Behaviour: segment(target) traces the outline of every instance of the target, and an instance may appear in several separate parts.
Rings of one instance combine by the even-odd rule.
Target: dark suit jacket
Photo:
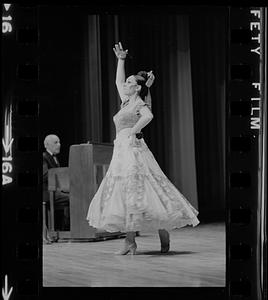
[[[43,201],[47,202],[49,198],[48,189],[48,169],[60,167],[60,165],[59,163],[57,164],[52,155],[46,151],[44,152],[43,153]]]
[[[47,191],[48,181],[48,169],[53,168],[55,168],[60,167],[59,163],[57,164],[52,155],[46,151],[46,152],[43,153],[43,189],[44,187]]]

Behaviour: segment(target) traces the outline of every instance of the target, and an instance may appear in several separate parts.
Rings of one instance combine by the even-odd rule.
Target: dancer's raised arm
[[[124,101],[126,97],[126,96],[123,92],[123,85],[125,82],[125,61],[128,51],[129,50],[123,50],[122,44],[120,42],[117,44],[115,44],[115,46],[113,49],[113,50],[115,54],[118,59],[116,75],[116,84],[121,100]]]

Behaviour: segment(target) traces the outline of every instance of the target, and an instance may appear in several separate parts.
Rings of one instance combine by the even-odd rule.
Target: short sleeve
[[[139,99],[137,104],[136,109],[137,114],[140,114],[140,110],[145,107],[149,107],[148,106],[143,100]]]

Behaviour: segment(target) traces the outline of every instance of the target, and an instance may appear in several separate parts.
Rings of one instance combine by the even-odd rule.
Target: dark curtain
[[[227,70],[226,66],[227,60],[226,56],[228,50],[227,45],[227,9],[220,12],[214,13],[195,14],[191,15],[190,22],[191,63],[192,71],[194,116],[196,157],[198,196],[200,211],[200,215],[207,220],[216,220],[224,218],[225,202],[225,102],[226,75]]]
[[[82,118],[81,111],[86,104],[86,100],[83,95],[84,89],[84,83],[82,90],[81,83],[85,78],[81,71],[81,65],[84,70],[85,62],[83,52],[83,46],[84,38],[81,33],[77,28],[87,28],[84,19],[75,14],[72,8],[54,5],[52,10],[50,6],[44,5],[40,5],[38,9],[38,28],[40,37],[40,41],[38,47],[39,77],[37,87],[32,88],[30,82],[23,82],[25,90],[28,86],[29,91],[26,96],[32,95],[40,101],[40,115],[39,119],[40,127],[40,149],[44,149],[43,141],[46,135],[52,133],[58,135],[61,141],[61,151],[59,157],[60,162],[62,166],[67,166],[68,162],[69,150],[70,145],[85,142],[83,133],[84,123],[87,118]],[[24,51],[32,57],[32,52],[25,46]]]
[[[89,141],[102,141],[102,130],[103,126],[102,121],[102,101],[99,100],[102,99],[101,65],[100,48],[100,30],[99,17],[95,15],[87,19],[87,29],[89,29],[85,31],[85,63],[83,71],[84,71],[85,84],[84,87],[84,103],[82,111],[82,118],[85,120],[83,128],[85,138]]]

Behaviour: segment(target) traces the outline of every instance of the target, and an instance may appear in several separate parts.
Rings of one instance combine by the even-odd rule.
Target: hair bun
[[[148,73],[145,71],[139,71],[137,75],[142,76],[145,80],[146,82],[148,78]]]

